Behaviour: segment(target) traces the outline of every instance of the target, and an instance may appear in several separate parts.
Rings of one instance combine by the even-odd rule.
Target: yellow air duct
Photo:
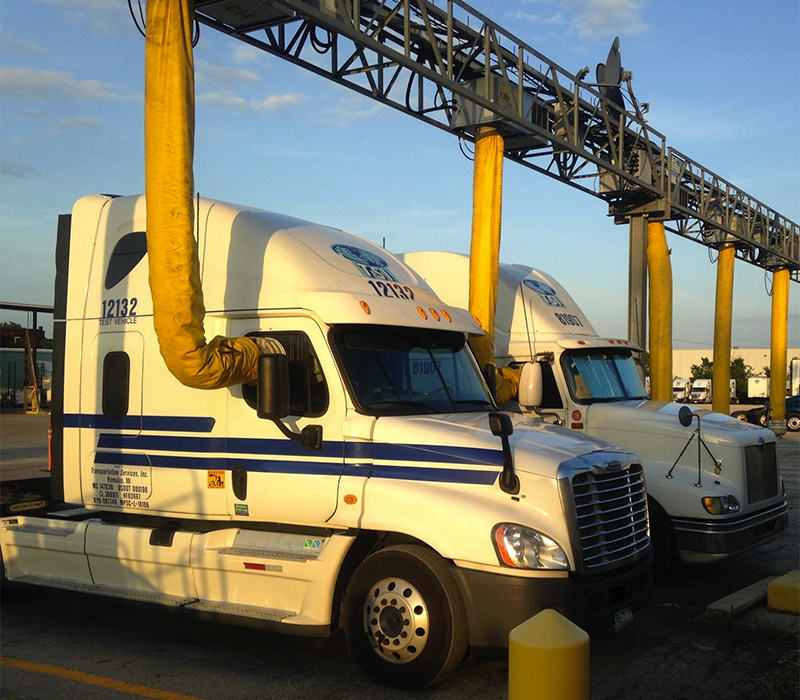
[[[147,28],[145,62],[145,183],[147,206],[147,242],[150,272],[149,278],[154,307],[154,325],[162,355],[170,371],[185,385],[195,388],[210,389],[251,382],[257,379],[258,346],[251,339],[216,337],[206,344],[203,323],[205,312],[193,226],[194,71],[191,38],[194,10],[192,0],[148,0],[147,5]]]
[[[495,366],[494,353],[495,318],[499,273],[499,255],[502,205],[502,188],[504,145],[503,138],[493,127],[482,127],[476,139],[474,164],[472,232],[470,258],[469,311],[479,322],[485,332],[484,336],[471,339],[470,345],[482,370],[488,365]],[[505,368],[495,371],[495,398],[500,406],[517,395],[519,382],[519,371]]]
[[[647,257],[649,274],[649,339],[651,394],[652,399],[670,402],[672,397],[672,276],[669,250],[667,245],[663,222],[649,222],[648,229]]]
[[[785,379],[787,371],[787,331],[790,271],[784,267],[774,271],[773,276],[771,339],[770,382],[770,428],[783,428],[781,435],[785,433]],[[773,427],[773,423],[781,424]]]
[[[714,339],[714,356],[712,386],[712,407],[715,412],[730,414],[730,373],[731,335],[735,249],[734,244],[726,243],[720,248],[717,266],[717,276]]]

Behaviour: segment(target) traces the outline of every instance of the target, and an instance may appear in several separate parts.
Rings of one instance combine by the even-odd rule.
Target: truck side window
[[[279,341],[286,351],[289,369],[290,399],[290,416],[318,417],[324,414],[328,406],[328,392],[326,382],[316,353],[308,337],[303,332],[269,332],[249,335],[254,336],[267,336]],[[244,385],[242,388],[244,400],[255,410],[257,399],[256,385]]]
[[[563,408],[562,400],[555,378],[552,367],[547,361],[538,362],[542,368],[542,403],[541,408],[559,409]]]
[[[128,414],[129,396],[130,361],[128,354],[122,351],[114,351],[106,354],[103,363],[102,410],[103,416],[114,417],[122,417]]]
[[[119,239],[112,252],[108,266],[105,281],[105,289],[110,289],[123,280],[138,264],[147,252],[146,232],[132,232]]]

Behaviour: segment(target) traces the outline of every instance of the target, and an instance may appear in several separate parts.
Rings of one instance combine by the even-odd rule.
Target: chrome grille
[[[779,481],[778,466],[776,456],[776,442],[769,442],[762,445],[761,451],[758,445],[744,447],[745,455],[747,486],[747,501],[749,505],[777,496],[779,492]]]
[[[572,478],[572,488],[584,571],[593,572],[610,565],[617,566],[632,560],[649,545],[649,528],[644,479],[641,465],[632,464],[628,470],[606,473],[581,472]]]

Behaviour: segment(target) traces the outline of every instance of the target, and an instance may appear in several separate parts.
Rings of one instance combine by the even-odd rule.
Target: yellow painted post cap
[[[800,615],[800,570],[793,570],[774,580],[768,584],[768,607],[771,611],[778,612],[792,613]]]
[[[548,609],[541,612],[512,630],[509,636],[509,700],[565,700],[588,700],[590,688],[589,667],[589,634],[556,611]]]

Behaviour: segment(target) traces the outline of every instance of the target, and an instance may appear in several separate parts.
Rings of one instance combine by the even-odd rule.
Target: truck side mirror
[[[257,400],[257,414],[259,418],[276,421],[288,416],[290,408],[288,360],[286,354],[261,354],[258,361]]]
[[[523,365],[521,373],[518,398],[521,406],[527,406],[538,407],[542,405],[543,387],[543,378],[541,365],[537,362],[528,362]]]
[[[494,436],[501,437],[507,437],[513,434],[513,425],[510,416],[506,414],[498,412],[493,412],[489,414],[489,421],[490,429]]]
[[[691,410],[688,406],[682,406],[679,410],[678,414],[678,418],[681,425],[685,427],[689,427],[692,423],[692,419],[694,415]]]

